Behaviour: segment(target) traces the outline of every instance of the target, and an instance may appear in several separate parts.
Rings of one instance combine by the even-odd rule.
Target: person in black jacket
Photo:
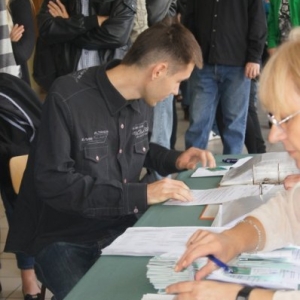
[[[151,133],[152,107],[170,94],[177,94],[180,82],[189,77],[195,64],[201,67],[202,61],[200,49],[192,34],[180,24],[157,23],[139,35],[136,41],[122,61],[116,60],[104,65],[89,68],[58,78],[52,86],[43,106],[42,116],[38,134],[30,153],[17,204],[14,224],[10,228],[6,245],[6,251],[22,251],[35,256],[37,277],[54,295],[57,300],[63,299],[100,256],[101,250],[109,244],[128,227],[135,223],[138,215],[142,214],[150,205],[172,198],[182,201],[192,201],[188,187],[182,182],[168,178],[149,184],[140,182],[140,174],[143,167],[155,170],[165,175],[184,169],[194,168],[199,161],[204,165],[215,166],[215,160],[210,152],[194,148],[181,152],[170,150],[149,141]]]
[[[51,56],[48,60],[52,60],[55,67],[55,72],[53,79],[71,72],[89,67],[103,64],[115,58],[122,59],[130,46],[130,35],[133,25],[134,16],[136,11],[136,0],[58,0],[54,1],[44,0],[37,18],[39,33],[39,38],[50,47]]]
[[[6,3],[9,14],[8,17],[11,23],[10,26],[10,35],[14,57],[16,62],[16,64],[20,66],[20,72],[19,76],[30,85],[30,80],[27,62],[31,56],[33,52],[35,43],[35,31],[34,24],[33,7],[33,3],[29,0],[6,0]]]
[[[21,155],[28,154],[33,140],[36,134],[37,128],[39,126],[41,110],[41,103],[38,97],[26,82],[15,76],[4,73],[0,73],[0,171],[0,186],[1,194],[9,227],[14,214],[14,210],[17,200],[17,196],[13,188],[9,168],[9,162],[12,157]],[[33,299],[38,300],[40,296],[40,289],[38,285],[34,270],[34,258],[23,253],[17,253],[16,256],[18,268],[21,270],[22,288],[25,300]]]

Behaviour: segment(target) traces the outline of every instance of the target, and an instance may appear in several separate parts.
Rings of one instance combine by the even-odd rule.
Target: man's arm
[[[256,63],[260,64],[263,51],[265,44],[267,34],[267,30],[266,21],[263,5],[261,0],[253,0],[249,1],[248,14],[249,25],[248,26],[248,43],[247,56],[246,61],[249,63]]]
[[[90,50],[109,49],[115,49],[124,46],[128,43],[133,26],[136,9],[136,0],[115,0],[112,5],[110,14],[108,18],[99,26],[92,29],[74,39],[72,43],[82,48]]]
[[[94,28],[99,27],[97,15],[88,16],[86,17],[81,14],[75,15],[69,15],[68,19],[60,16],[56,17],[52,16],[49,10],[48,4],[53,0],[44,0],[41,7],[39,14],[37,16],[37,21],[39,30],[39,34],[42,39],[49,44],[53,44],[66,42],[70,41]],[[65,2],[61,1],[61,2],[66,8],[67,13],[68,11]]]

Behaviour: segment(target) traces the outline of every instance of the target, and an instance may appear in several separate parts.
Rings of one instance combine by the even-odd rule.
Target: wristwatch
[[[251,292],[251,291],[255,288],[250,286],[246,286],[244,287],[239,291],[237,295],[236,300],[248,300],[249,298],[249,296]]]

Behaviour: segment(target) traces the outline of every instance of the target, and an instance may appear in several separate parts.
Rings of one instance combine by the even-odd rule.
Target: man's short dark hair
[[[178,69],[193,62],[199,69],[203,67],[202,53],[199,45],[192,33],[175,19],[167,18],[166,19],[152,26],[140,34],[128,52],[122,60],[122,64],[127,65],[136,65],[142,67],[144,67],[156,62],[164,60],[170,62],[172,70]]]

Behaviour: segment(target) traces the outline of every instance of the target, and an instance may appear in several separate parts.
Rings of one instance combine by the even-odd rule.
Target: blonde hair
[[[299,93],[299,100],[300,98],[300,26],[292,30],[287,41],[278,47],[275,53],[271,57],[264,68],[260,78],[259,97],[265,109],[274,114],[278,114],[281,112],[285,112],[290,113],[288,105],[286,103],[286,96],[291,89]]]

